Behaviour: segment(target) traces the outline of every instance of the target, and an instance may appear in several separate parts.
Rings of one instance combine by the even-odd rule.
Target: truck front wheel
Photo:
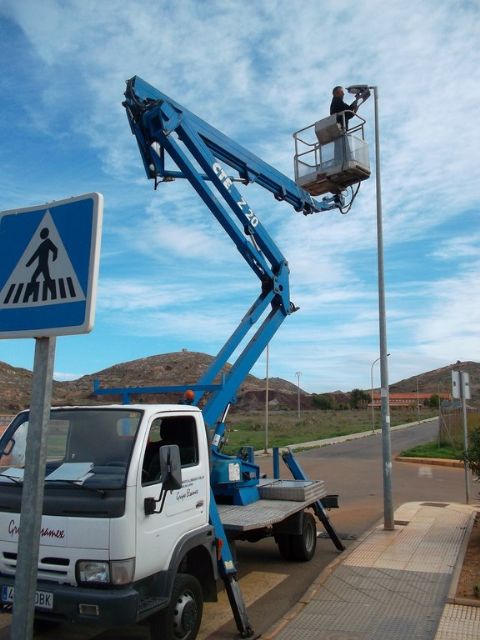
[[[166,609],[153,616],[150,622],[150,628],[152,640],[195,640],[201,623],[203,610],[203,597],[201,585],[194,576],[179,573],[175,579],[171,602]]]

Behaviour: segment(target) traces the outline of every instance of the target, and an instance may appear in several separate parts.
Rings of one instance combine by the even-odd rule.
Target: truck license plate
[[[53,593],[49,592],[41,591],[35,591],[35,607],[47,609],[53,609]],[[14,599],[14,587],[6,585],[3,585],[1,595],[2,602],[7,603],[13,603]]]

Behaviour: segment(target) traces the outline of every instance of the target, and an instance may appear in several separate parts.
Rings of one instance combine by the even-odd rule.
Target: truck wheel
[[[294,535],[290,536],[291,551],[294,560],[303,562],[311,560],[316,550],[317,536],[317,532],[315,520],[312,514],[305,512],[303,518],[302,534],[298,535]]]
[[[293,559],[293,555],[291,541],[292,536],[288,534],[278,534],[276,537],[276,541],[278,545],[279,551],[283,559],[289,561]]]
[[[187,574],[178,574],[175,579],[170,606],[153,617],[150,622],[150,628],[152,640],[195,640],[201,623],[203,608],[203,595],[201,585],[195,577]]]

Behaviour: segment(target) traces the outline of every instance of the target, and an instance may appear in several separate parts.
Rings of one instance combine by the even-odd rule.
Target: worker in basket
[[[337,122],[348,131],[348,121],[354,116],[357,111],[359,106],[369,97],[370,93],[369,89],[365,88],[355,94],[355,100],[349,105],[343,101],[345,92],[342,86],[335,86],[332,91],[332,95],[333,95],[330,107],[330,115],[341,114],[337,116]]]

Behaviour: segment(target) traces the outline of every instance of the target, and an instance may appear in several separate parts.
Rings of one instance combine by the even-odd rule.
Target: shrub
[[[324,394],[320,395],[321,394],[313,394],[312,399],[312,403],[314,407],[320,409],[324,410],[328,410],[332,409],[332,403],[331,399],[328,395]]]
[[[469,441],[469,446],[468,450],[464,454],[464,458],[467,462],[469,467],[476,476],[480,479],[480,428],[476,427],[470,432]]]

